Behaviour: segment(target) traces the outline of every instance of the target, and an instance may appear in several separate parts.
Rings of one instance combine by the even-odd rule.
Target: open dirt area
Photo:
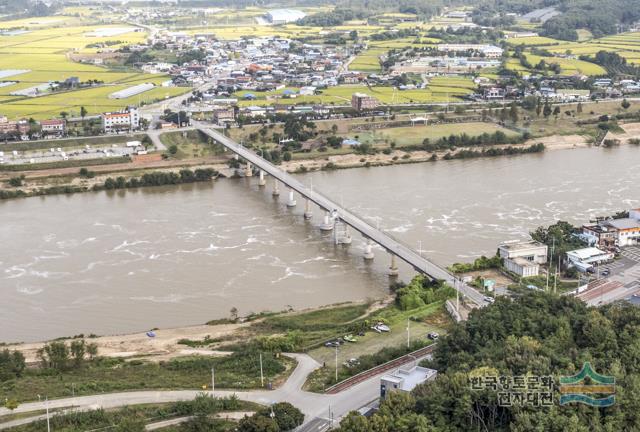
[[[201,340],[208,336],[213,339],[223,337],[228,337],[239,333],[243,329],[250,325],[250,323],[237,324],[203,325],[169,329],[154,330],[156,337],[149,337],[145,332],[125,335],[103,336],[87,339],[85,341],[98,344],[98,355],[106,357],[132,358],[139,357],[153,357],[154,361],[166,360],[175,357],[194,354],[209,355],[226,355],[226,353],[203,349],[192,348],[177,343],[181,339]],[[25,356],[28,363],[34,363],[38,361],[37,352],[45,343],[29,343],[7,347],[11,350],[15,349],[21,351]]]

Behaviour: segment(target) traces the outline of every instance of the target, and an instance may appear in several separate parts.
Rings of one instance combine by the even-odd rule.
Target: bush
[[[23,181],[25,177],[26,176],[22,175],[18,177],[13,177],[9,179],[9,185],[13,187],[18,187],[23,185]]]

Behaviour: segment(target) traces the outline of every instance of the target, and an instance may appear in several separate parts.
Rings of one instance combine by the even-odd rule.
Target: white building
[[[101,117],[102,119],[102,128],[105,132],[109,132],[128,129],[131,130],[139,129],[139,118],[140,120],[139,112],[137,107],[129,107],[119,112],[113,112],[103,113]]]
[[[527,277],[538,276],[540,267],[539,264],[520,257],[517,257],[512,259],[504,258],[504,265],[507,270],[516,274],[521,277]]]
[[[280,24],[284,24],[296,21],[305,17],[306,15],[305,13],[299,10],[291,9],[275,9],[267,12],[266,19],[273,24],[277,25]]]
[[[628,218],[608,220],[603,223],[603,224],[616,230],[617,232],[617,240],[616,242],[617,246],[622,247],[636,245],[640,245],[640,221],[632,217]],[[631,210],[629,214],[637,217],[639,212],[638,210]]]
[[[388,392],[399,391],[410,392],[417,386],[429,380],[434,379],[437,375],[437,370],[416,366],[410,369],[398,369],[395,373],[383,376],[380,382],[380,396],[383,400]]]
[[[500,257],[505,260],[508,259],[513,260],[516,258],[522,258],[528,261],[538,264],[545,264],[547,261],[548,250],[547,245],[534,241],[524,241],[522,242],[506,242],[500,245],[498,249]]]
[[[611,260],[614,258],[614,253],[606,252],[594,247],[590,247],[588,248],[579,249],[571,251],[568,251],[566,255],[570,265],[585,266],[590,266],[594,264],[597,264]]]
[[[501,48],[493,45],[483,44],[438,44],[437,47],[439,52],[460,52],[472,50],[483,54],[489,58],[498,58],[502,56],[504,50]]]

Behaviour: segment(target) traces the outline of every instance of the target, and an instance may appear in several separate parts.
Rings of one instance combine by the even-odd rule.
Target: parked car
[[[433,333],[429,333],[427,336],[430,340],[434,340],[434,341],[438,339],[439,338],[439,334],[435,332],[431,332]]]
[[[494,303],[495,301],[494,297],[486,296],[485,295],[484,300],[490,303]]]
[[[340,345],[340,343],[339,342],[334,340],[335,341],[330,341],[325,343],[325,346],[328,347],[339,347]]]

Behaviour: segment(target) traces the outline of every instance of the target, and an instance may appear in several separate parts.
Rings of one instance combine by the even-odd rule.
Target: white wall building
[[[296,21],[305,17],[306,15],[305,13],[299,10],[291,9],[275,9],[267,12],[266,19],[273,24],[284,24]]]
[[[436,377],[437,375],[437,370],[416,366],[410,369],[398,369],[395,373],[383,376],[380,382],[380,396],[383,400],[388,392],[399,391],[409,392],[413,390],[416,386]]]
[[[120,130],[125,130],[127,129],[134,130],[139,128],[139,118],[140,120],[139,112],[137,107],[130,107],[118,112],[113,112],[103,113],[101,117],[102,119],[102,127],[105,132],[110,132]]]
[[[548,249],[546,245],[535,241],[526,241],[522,242],[507,242],[500,245],[498,249],[500,257],[504,259],[509,259],[522,258],[528,261],[538,264],[545,264],[547,261],[547,251]]]
[[[512,259],[504,259],[504,265],[507,270],[516,274],[521,277],[527,277],[538,276],[540,267],[539,264],[520,257],[517,257]]]

